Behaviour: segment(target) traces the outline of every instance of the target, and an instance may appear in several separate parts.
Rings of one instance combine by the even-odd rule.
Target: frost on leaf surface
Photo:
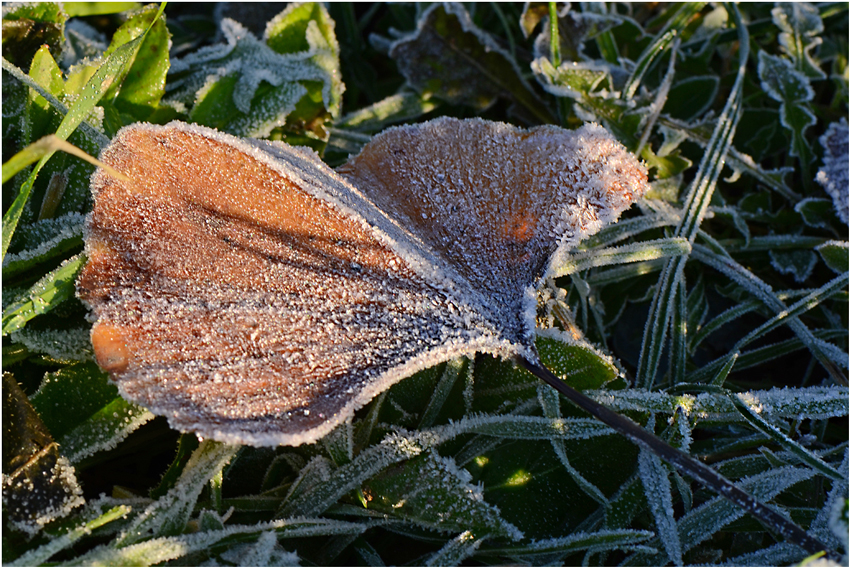
[[[813,57],[811,51],[822,43],[822,39],[818,37],[825,29],[816,5],[803,2],[778,3],[771,11],[773,23],[782,31],[778,39],[783,51],[793,60],[797,69],[811,79],[825,79],[825,75]]]
[[[847,225],[850,206],[847,201],[850,196],[850,179],[848,179],[848,161],[850,161],[850,150],[848,150],[848,125],[846,119],[842,118],[840,122],[832,123],[825,134],[820,138],[820,142],[824,149],[823,166],[818,172],[816,178],[819,184],[823,186],[832,199],[837,213]]]
[[[300,560],[297,553],[287,551],[280,546],[275,531],[268,531],[262,533],[254,543],[237,545],[229,549],[221,555],[221,559],[239,566],[300,566]]]
[[[323,84],[323,101],[327,109],[338,108],[338,104],[330,99],[337,78],[330,75],[324,66],[326,57],[320,58],[321,64],[311,58],[315,55],[311,50],[290,54],[280,54],[258,39],[237,22],[224,18],[220,24],[227,43],[201,49],[181,59],[173,61],[171,66],[168,98],[188,106],[193,105],[189,115],[194,120],[242,136],[265,137],[276,127],[283,126],[287,117],[308,92],[305,82],[316,81]]]
[[[388,470],[368,483],[366,490],[367,498],[373,494],[375,500],[369,506],[379,510],[386,509],[423,527],[451,531],[462,531],[468,529],[478,537],[488,535],[506,537],[516,540],[522,538],[522,533],[513,525],[502,519],[498,509],[484,500],[483,486],[472,485],[472,477],[468,471],[458,467],[452,459],[440,456],[432,451],[406,462],[402,468]]]
[[[417,23],[417,30],[393,42],[388,51],[411,87],[422,93],[432,93],[449,102],[468,105],[482,110],[491,106],[498,97],[506,97],[518,103],[533,113],[545,113],[545,106],[526,83],[521,70],[508,52],[501,48],[494,38],[474,24],[468,12],[458,3],[436,3],[423,12]]]
[[[45,525],[68,514],[73,509],[84,503],[82,490],[77,481],[74,468],[60,452],[50,433],[11,374],[4,373],[3,381],[4,449],[3,456],[2,499],[4,516],[15,529],[34,535]]]
[[[51,329],[38,330],[26,328],[11,334],[12,340],[25,346],[31,351],[46,354],[56,359],[61,360],[87,361],[92,359],[92,352],[88,329],[79,328],[63,330]]]
[[[240,140],[208,129],[174,123],[166,127],[136,126],[123,130],[100,158],[133,179],[127,184],[99,171],[93,182],[96,206],[87,226],[86,243],[89,262],[77,285],[80,294],[99,318],[91,334],[97,360],[112,376],[125,397],[168,417],[173,427],[224,441],[265,445],[308,443],[322,437],[378,393],[410,374],[460,355],[480,351],[507,357],[517,353],[534,358],[533,322],[526,322],[526,305],[537,297],[529,293],[557,248],[571,246],[611,222],[647,189],[645,169],[601,127],[590,124],[574,132],[546,126],[527,132],[501,123],[443,119],[413,127],[392,129],[375,138],[362,153],[340,169],[343,180],[312,153],[282,144]]]

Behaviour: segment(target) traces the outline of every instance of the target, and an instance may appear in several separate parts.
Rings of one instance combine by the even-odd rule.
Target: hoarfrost
[[[130,434],[155,417],[151,412],[134,404],[118,399],[103,410],[66,434],[62,438],[63,449],[71,462],[76,463],[96,453],[113,449]]]
[[[446,118],[383,132],[335,174],[312,153],[280,144],[242,140],[198,126],[175,123],[165,126],[137,125],[123,129],[100,158],[132,178],[128,184],[99,171],[92,179],[96,205],[86,227],[87,266],[78,282],[78,292],[98,316],[91,336],[99,365],[110,371],[123,396],[169,418],[172,427],[222,441],[258,445],[301,444],[317,440],[390,385],[415,372],[462,355],[483,352],[507,358],[516,355],[536,359],[529,305],[554,252],[573,246],[615,219],[647,190],[646,169],[601,127],[590,124],[572,132],[550,126],[524,131],[505,124]]]
[[[846,450],[841,464],[837,469],[845,476],[843,481],[835,482],[827,497],[826,502],[819,512],[811,527],[811,531],[829,543],[842,546],[846,554],[848,550],[848,527],[847,523],[848,483],[848,458],[850,451]]]
[[[476,534],[490,534],[517,540],[523,537],[522,531],[502,518],[498,508],[484,501],[483,488],[480,484],[472,484],[472,477],[466,469],[458,467],[453,459],[441,456],[432,450],[416,461],[408,463],[403,473],[396,478],[391,477],[383,482],[388,483],[389,490],[384,488],[383,492],[400,497],[398,503],[393,504],[396,514],[408,519],[420,526],[441,530],[455,530],[459,527],[475,527]],[[398,488],[411,488],[402,493],[398,493]],[[415,483],[409,483],[415,478]]]
[[[234,20],[224,18],[220,25],[227,43],[200,49],[182,59],[172,60],[170,72],[174,77],[169,84],[168,98],[187,105],[201,99],[225,77],[235,77],[232,102],[243,115],[228,124],[228,131],[245,136],[266,137],[273,128],[283,125],[287,116],[308,90],[299,81],[318,81],[323,83],[323,100],[326,108],[334,108],[331,91],[335,78],[310,58],[316,55],[315,50],[292,54],[278,54]],[[263,81],[280,89],[264,97],[262,101],[253,101],[258,89]]]
[[[26,464],[9,475],[5,474],[1,475],[4,515],[8,516],[9,522],[15,529],[33,535],[37,533],[47,524],[69,514],[71,510],[85,503],[81,487],[77,481],[74,468],[65,456],[59,454],[57,444],[51,444]]]
[[[77,213],[70,213],[59,217],[40,220],[28,227],[24,227],[16,233],[16,241],[22,241],[28,243],[38,243],[37,245],[17,252],[10,252],[4,257],[3,262],[4,269],[14,265],[28,262],[32,263],[40,261],[56,247],[66,241],[81,237],[83,231],[84,215]]]
[[[697,564],[693,566],[724,566],[735,567],[750,566],[754,567],[775,566],[785,566],[796,565],[809,555],[806,551],[798,546],[786,543],[778,543],[758,551],[744,554],[731,558],[720,564]],[[806,566],[811,566],[811,564],[806,564]]]
[[[679,566],[683,565],[681,545],[674,515],[671,488],[669,480],[669,473],[658,457],[641,448],[638,457],[638,469],[647,501],[654,518],[659,538],[663,544],[670,562]]]
[[[817,256],[810,250],[793,250],[789,251],[775,250],[769,250],[769,255],[772,267],[778,272],[792,275],[797,283],[804,283],[811,275],[817,263]]]
[[[831,387],[776,388],[766,391],[750,391],[738,393],[738,397],[754,411],[771,417],[782,418],[819,420],[848,415],[848,387],[830,386]],[[726,396],[707,393],[696,395],[673,395],[639,389],[630,389],[613,393],[606,391],[593,391],[586,394],[617,411],[636,411],[671,414],[678,408],[691,419],[718,421],[737,421],[740,417],[734,405]]]
[[[425,564],[427,566],[459,566],[461,561],[473,555],[484,539],[480,538],[476,538],[472,531],[467,530],[459,534],[438,551],[431,556]]]
[[[850,204],[848,200],[850,196],[850,179],[848,179],[848,161],[850,161],[850,153],[848,141],[848,125],[846,119],[842,118],[839,122],[831,124],[824,135],[820,138],[820,142],[824,149],[823,166],[816,175],[816,181],[823,186],[832,199],[838,216],[847,224],[850,211]]]
[[[279,545],[276,533],[272,531],[262,532],[255,543],[236,545],[220,555],[222,559],[236,566],[300,566],[300,560],[297,554],[285,550]]]
[[[806,2],[789,2],[787,3],[778,3],[776,7],[771,10],[772,19],[775,25],[782,31],[779,35],[778,39],[784,53],[792,59],[799,70],[811,79],[825,79],[826,76],[812,56],[812,50],[821,44],[823,40],[817,36],[825,30],[817,6]]]
[[[197,498],[210,479],[228,463],[238,448],[204,440],[192,454],[175,485],[162,497],[152,503],[143,511],[122,531],[117,540],[117,544],[127,545],[152,536],[157,537],[164,530],[182,530],[194,508]]]
[[[94,359],[88,329],[50,330],[52,329],[38,330],[30,328],[25,328],[11,334],[12,341],[23,345],[33,352],[46,354],[56,359],[68,361],[86,361]]]
[[[62,54],[62,65],[67,69],[85,59],[97,59],[108,48],[108,41],[104,34],[94,28],[80,18],[71,18],[65,25],[65,33],[66,39]]]

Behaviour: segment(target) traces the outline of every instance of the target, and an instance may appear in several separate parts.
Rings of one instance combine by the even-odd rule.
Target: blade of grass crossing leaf
[[[130,180],[127,176],[94,158],[75,146],[53,135],[48,135],[31,144],[13,156],[10,160],[3,164],[2,180],[3,184],[23,169],[47,155],[52,155],[55,151],[60,150],[84,160],[97,167],[104,169],[112,176],[125,181]]]
[[[761,432],[771,437],[775,442],[798,458],[803,463],[829,478],[839,482],[845,479],[843,475],[831,467],[814,454],[788,437],[778,429],[763,418],[741,399],[739,394],[727,393],[729,398],[751,425]]]
[[[3,312],[2,325],[2,332],[4,336],[25,326],[27,322],[36,316],[50,311],[62,302],[74,295],[76,276],[86,262],[86,257],[81,253],[65,261],[56,269],[46,275],[33,286],[24,297],[8,306]]]
[[[719,119],[695,178],[688,191],[684,217],[676,229],[675,236],[688,239],[692,244],[707,210],[716,181],[723,167],[725,156],[731,144],[735,129],[741,114],[741,105],[748,52],[749,37],[738,10],[734,4],[728,4],[727,9],[733,17],[739,33],[740,47],[737,77],[729,98]],[[653,386],[671,318],[679,281],[689,257],[681,256],[666,262],[652,300],[642,343],[636,378],[636,386],[649,389]]]
[[[85,119],[111,85],[114,79],[134,56],[137,48],[141,43],[147,33],[148,27],[142,34],[115,50],[98,69],[81,91],[76,101],[69,109],[55,133],[59,139],[66,140],[70,135]],[[0,257],[4,257],[38,173],[56,150],[49,152],[41,158],[27,180],[23,184],[18,195],[3,218],[2,237],[2,250],[0,250]],[[157,21],[161,16],[166,5],[162,4],[153,22]]]
[[[24,73],[17,67],[4,58],[0,58],[0,62],[3,70],[10,74],[15,79],[27,87],[33,90],[46,100],[54,110],[62,116],[66,116],[68,112],[68,108],[52,94],[36,82],[28,75]],[[108,144],[109,140],[106,136],[84,121],[81,125],[81,127],[89,137],[102,147]]]

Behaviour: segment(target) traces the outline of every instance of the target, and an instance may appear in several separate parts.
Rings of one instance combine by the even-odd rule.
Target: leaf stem
[[[530,372],[554,388],[572,402],[641,447],[647,449],[743,509],[782,535],[789,541],[813,553],[825,551],[828,558],[838,561],[840,556],[815,537],[805,531],[794,523],[734,484],[711,468],[665,442],[629,419],[605,407],[569,386],[546,368],[531,362],[524,358],[519,358],[519,363]]]

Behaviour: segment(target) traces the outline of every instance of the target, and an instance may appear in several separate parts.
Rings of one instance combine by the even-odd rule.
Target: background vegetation
[[[397,384],[320,443],[299,448],[237,448],[178,434],[145,410],[122,400],[92,360],[85,309],[74,296],[74,277],[83,265],[82,223],[91,203],[87,182],[94,166],[54,148],[64,139],[94,156],[122,126],[135,122],[193,121],[243,136],[266,137],[311,146],[335,167],[386,126],[440,116],[479,117],[522,125],[602,123],[647,164],[654,191],[625,218],[567,257],[540,310],[540,325],[567,328],[579,341],[539,340],[546,363],[573,385],[698,458],[775,507],[840,553],[846,553],[848,454],[847,4],[585,4],[366,5],[182,4],[141,6],[130,3],[39,3],[3,7],[3,562],[7,564],[430,564],[684,564],[776,565],[800,562],[809,556],[730,504],[589,418],[512,364],[483,357],[444,364]]]

